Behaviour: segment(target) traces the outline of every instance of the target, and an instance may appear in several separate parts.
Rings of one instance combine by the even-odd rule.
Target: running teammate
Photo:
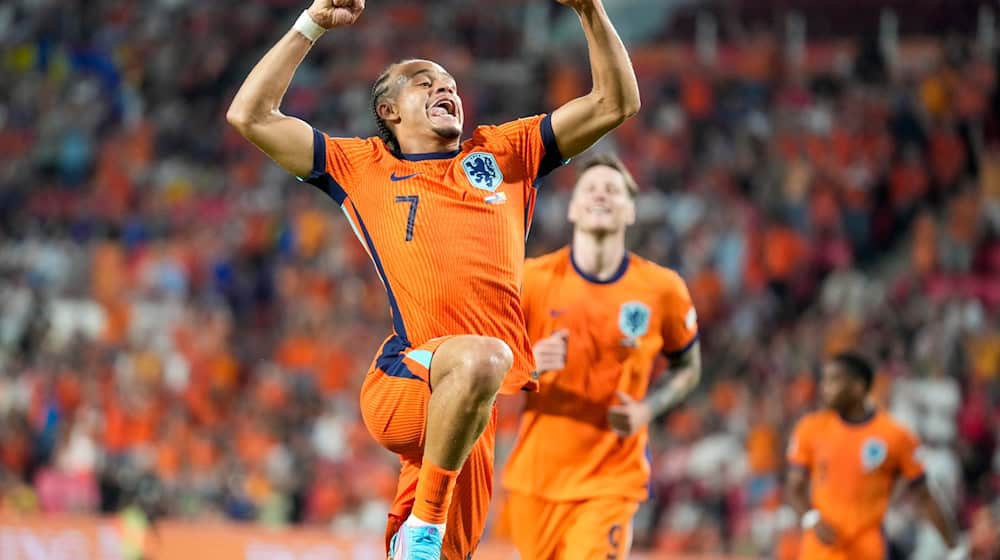
[[[964,549],[959,547],[954,529],[928,488],[922,466],[915,455],[920,442],[890,416],[868,404],[867,395],[873,381],[873,370],[866,360],[853,353],[843,353],[833,357],[823,368],[820,393],[827,409],[804,416],[796,426],[789,446],[787,459],[790,466],[786,484],[787,500],[801,517],[804,534],[800,555],[803,560],[878,560],[886,558],[887,545],[882,532],[882,522],[897,482],[902,480],[916,496],[929,521],[933,523],[951,549],[948,558],[956,560],[966,557]]]
[[[650,468],[646,457],[647,423],[680,401],[697,385],[701,373],[696,313],[683,280],[676,273],[625,251],[625,229],[635,221],[636,183],[616,156],[600,155],[586,163],[572,195],[568,216],[574,227],[571,246],[527,262],[522,302],[539,373],[540,392],[528,394],[516,445],[504,474],[504,485],[510,492],[508,506],[512,537],[524,560],[626,559],[631,543],[631,522],[639,503],[646,498]],[[669,357],[670,375],[663,385],[647,394],[653,362],[660,353]]]

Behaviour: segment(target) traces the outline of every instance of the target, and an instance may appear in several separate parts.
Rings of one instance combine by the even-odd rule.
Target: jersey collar
[[[845,424],[857,426],[866,424],[872,420],[875,416],[877,411],[876,407],[870,407],[867,413],[864,417],[854,420],[849,419],[839,413],[837,413],[842,422],[846,423]]]
[[[598,284],[611,284],[621,279],[624,275],[628,267],[630,259],[630,253],[626,250],[621,263],[618,268],[612,276],[603,280],[593,275],[584,272],[577,264],[573,255],[573,249],[570,245],[569,256],[571,264],[576,273],[587,282]]]
[[[461,153],[461,149],[452,151],[409,154],[399,153],[393,154],[399,159],[407,161],[416,161],[437,160],[452,159]]]

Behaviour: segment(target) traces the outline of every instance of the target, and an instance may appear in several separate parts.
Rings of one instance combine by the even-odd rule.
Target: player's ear
[[[378,103],[377,112],[379,117],[388,124],[398,124],[400,117],[397,105],[391,98],[385,97]]]

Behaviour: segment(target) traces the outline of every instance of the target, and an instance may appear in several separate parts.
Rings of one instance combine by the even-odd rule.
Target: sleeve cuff
[[[908,480],[906,484],[908,488],[912,488],[918,486],[926,481],[926,473],[921,473],[913,478]]]
[[[682,347],[672,351],[667,352],[663,352],[664,356],[669,360],[674,360],[682,356],[691,349],[692,346],[698,341],[700,336],[700,332],[696,332],[689,342]]]
[[[311,173],[304,181],[313,185],[335,200],[338,205],[342,205],[347,196],[346,192],[326,170],[326,142],[323,133],[313,127],[313,164]]]
[[[537,171],[536,178],[544,177],[559,167],[569,162],[563,159],[557,144],[551,121],[551,114],[546,114],[540,122],[540,134],[545,154],[540,163]]]

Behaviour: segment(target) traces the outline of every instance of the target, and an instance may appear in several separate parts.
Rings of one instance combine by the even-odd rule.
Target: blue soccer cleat
[[[389,560],[441,560],[443,534],[437,527],[431,526],[409,527],[405,523],[391,539]]]

